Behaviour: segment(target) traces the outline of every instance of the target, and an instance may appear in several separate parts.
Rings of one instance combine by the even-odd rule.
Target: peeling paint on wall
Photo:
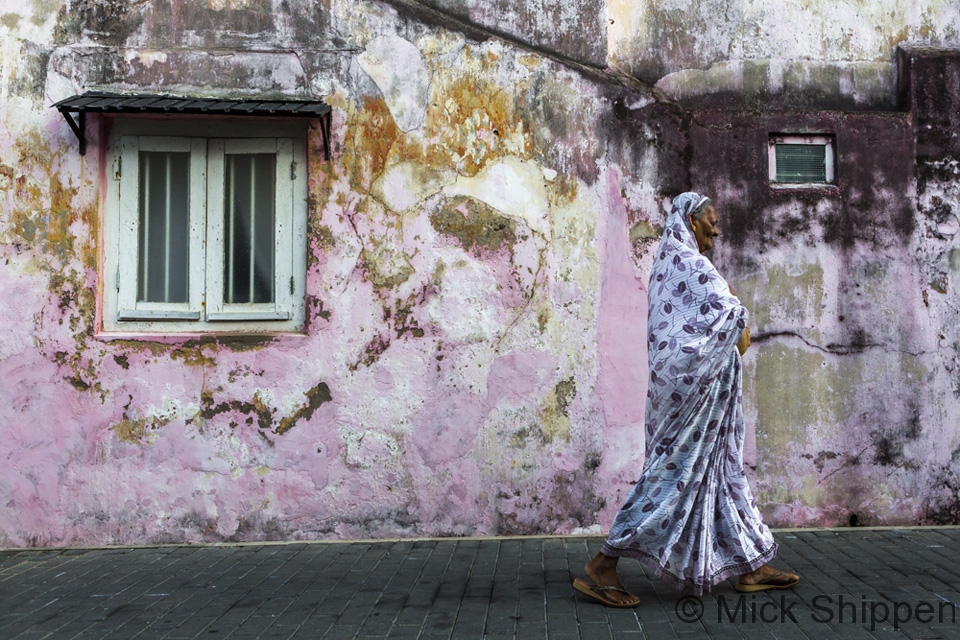
[[[868,6],[852,0],[835,3],[809,2],[794,0],[774,5],[745,2],[705,2],[692,12],[670,0],[646,0],[641,3],[609,0],[609,57],[620,66],[643,80],[654,83],[665,75],[687,69],[705,69],[721,61],[768,61],[772,64],[811,60],[813,70],[822,62],[876,62],[890,64],[895,46],[904,42],[935,46],[955,46],[960,28],[960,13],[954,4],[939,2],[927,2],[906,6],[896,1],[875,2]]]
[[[418,128],[422,123],[425,115],[430,86],[429,72],[421,54],[415,45],[397,36],[380,36],[369,43],[363,52],[357,58],[359,64],[378,86],[397,125],[401,131],[408,132]]]
[[[722,235],[714,259],[751,311],[755,343],[744,362],[749,461],[761,507],[774,525],[836,525],[855,513],[865,523],[955,522],[960,509],[960,439],[950,418],[960,407],[956,289],[960,268],[960,170],[952,105],[960,104],[960,67],[954,54],[922,49],[905,54],[900,74],[891,73],[891,48],[907,39],[935,45],[955,41],[953,10],[932,4],[903,22],[872,14],[820,43],[805,29],[781,55],[781,16],[813,16],[833,31],[834,18],[817,5],[762,10],[733,6],[720,22],[661,4],[589,3],[500,7],[504,22],[494,25],[490,9],[471,2],[323,2],[71,0],[25,7],[0,16],[5,45],[0,136],[0,366],[0,436],[7,446],[0,481],[0,546],[602,532],[641,469],[646,378],[646,277],[670,199],[683,189],[704,190],[719,206]],[[89,118],[87,155],[50,102],[86,89],[197,95],[321,97],[333,107],[329,162],[317,123],[308,123],[307,322],[298,334],[108,335],[102,332],[103,251],[100,223],[109,121]],[[810,190],[776,190],[766,180],[769,134],[825,132],[837,141],[837,184]],[[678,100],[602,65],[606,56]]]

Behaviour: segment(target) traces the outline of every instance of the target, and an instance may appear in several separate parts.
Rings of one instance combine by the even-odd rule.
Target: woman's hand
[[[751,343],[750,340],[750,332],[749,327],[746,327],[739,340],[737,344],[737,348],[740,355],[743,356],[748,349]]]

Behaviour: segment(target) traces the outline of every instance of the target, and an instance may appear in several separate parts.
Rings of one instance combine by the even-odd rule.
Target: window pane
[[[821,144],[785,144],[776,144],[776,181],[788,183],[826,183],[826,146]]]
[[[179,303],[188,302],[189,242],[189,174],[190,154],[185,152],[139,152],[139,210],[138,301]]]
[[[274,303],[275,192],[276,156],[272,154],[228,154],[226,158],[226,181],[224,215],[224,290],[227,303]]]

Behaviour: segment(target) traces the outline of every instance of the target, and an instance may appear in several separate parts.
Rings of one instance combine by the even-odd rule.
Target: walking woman
[[[649,315],[648,327],[649,385],[645,416],[646,455],[642,475],[618,513],[600,553],[585,566],[586,579],[576,578],[573,588],[610,606],[633,607],[641,600],[623,588],[615,571],[619,557],[633,557],[650,566],[659,578],[675,588],[701,595],[725,579],[738,575],[737,590],[747,592],[794,587],[799,576],[767,567],[778,551],[769,528],[763,522],[745,475],[742,460],[744,425],[741,403],[742,355],[749,346],[748,313],[704,253],[711,249],[718,232],[718,215],[710,199],[689,191],[675,198],[655,259],[648,289]]]

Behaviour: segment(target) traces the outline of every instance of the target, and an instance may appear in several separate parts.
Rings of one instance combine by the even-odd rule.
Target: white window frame
[[[835,184],[835,161],[834,140],[833,136],[825,135],[789,135],[771,134],[769,138],[768,153],[768,174],[770,184],[777,188],[809,188]],[[825,182],[800,183],[784,182],[777,182],[776,147],[780,144],[796,144],[817,145],[825,147]]]
[[[106,153],[107,183],[104,213],[103,292],[102,327],[105,333],[189,334],[204,333],[267,333],[300,331],[304,325],[305,309],[307,188],[305,126],[296,122],[163,120],[132,118],[112,120]],[[223,250],[224,166],[227,153],[277,153],[275,196],[274,297],[273,303],[225,304],[223,292]],[[190,152],[190,190],[188,303],[138,302],[139,200],[139,155],[141,151]]]

